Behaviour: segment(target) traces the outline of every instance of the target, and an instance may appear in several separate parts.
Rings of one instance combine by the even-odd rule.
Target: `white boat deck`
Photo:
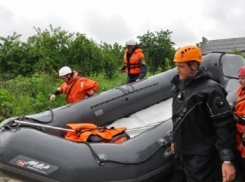
[[[114,127],[116,128],[121,127],[125,127],[127,128],[127,132],[130,136],[132,138],[138,135],[148,129],[169,119],[172,117],[172,98],[166,100],[154,105],[142,110],[135,113],[131,115],[127,118],[122,118],[118,120],[117,120],[107,127]]]

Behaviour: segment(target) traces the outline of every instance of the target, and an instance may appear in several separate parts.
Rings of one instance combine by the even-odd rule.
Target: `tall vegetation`
[[[36,34],[29,37],[25,43],[20,40],[21,35],[15,32],[11,35],[6,37],[0,37],[0,120],[5,118],[22,114],[28,114],[42,111],[47,106],[57,107],[64,104],[64,98],[61,97],[53,103],[48,99],[50,94],[52,94],[62,81],[58,79],[57,72],[61,67],[66,65],[78,71],[81,76],[88,76],[100,82],[100,88],[99,92],[105,91],[112,88],[117,85],[121,85],[125,83],[126,75],[121,74],[117,69],[123,65],[123,55],[126,49],[117,43],[111,45],[103,42],[99,44],[80,33],[71,33],[61,29],[60,27],[54,29],[51,24],[48,29],[42,30],[39,28],[35,28]],[[145,54],[147,64],[151,74],[167,70],[173,67],[174,44],[171,40],[171,31],[162,31],[153,33],[148,31],[145,35],[138,36],[140,44]]]
[[[114,78],[117,74],[116,69],[122,65],[122,59],[125,49],[117,43],[113,45],[105,43],[98,44],[93,40],[87,38],[84,34],[78,33],[70,33],[60,28],[53,28],[51,24],[48,29],[42,30],[39,28],[35,28],[36,34],[28,38],[27,42],[20,41],[21,35],[16,33],[11,36],[6,37],[0,37],[0,79],[7,78],[5,79],[13,78],[20,74],[23,76],[30,76],[37,72],[44,72],[48,74],[53,74],[62,66],[67,65],[77,70],[83,74],[88,76],[92,74],[98,74],[102,73],[109,78]],[[171,40],[171,31],[162,31],[153,33],[148,31],[146,34],[138,37],[140,41],[139,43],[143,49],[149,69],[153,73],[166,70],[165,66],[171,67],[173,66],[172,62],[166,62],[166,59],[172,60],[175,51],[173,47],[174,44]]]
[[[140,40],[140,44],[144,50],[147,62],[149,65],[150,69],[149,69],[153,74],[157,71],[165,71],[169,69],[169,68],[173,66],[173,61],[171,64],[171,61],[174,55],[175,51],[174,47],[173,49],[174,44],[175,43],[171,41],[171,36],[170,36],[172,32],[168,30],[164,31],[162,30],[159,32],[155,32],[155,34],[152,32],[148,32],[142,36],[138,36],[139,40]]]

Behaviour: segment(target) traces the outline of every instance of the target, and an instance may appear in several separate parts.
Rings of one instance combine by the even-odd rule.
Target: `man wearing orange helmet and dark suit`
[[[222,162],[222,172],[223,182],[230,182],[234,180],[236,171],[232,162],[235,158],[233,152],[232,131],[233,127],[233,115],[230,107],[226,99],[227,93],[221,85],[211,79],[211,73],[204,68],[199,69],[199,66],[202,61],[202,55],[200,49],[195,46],[189,45],[178,49],[174,57],[174,61],[177,69],[177,75],[173,78],[172,82],[174,86],[172,91],[173,95],[172,111],[173,111],[172,119],[173,123],[173,142],[171,145],[171,149],[174,153],[175,178],[175,182],[214,182],[216,174],[217,154]]]

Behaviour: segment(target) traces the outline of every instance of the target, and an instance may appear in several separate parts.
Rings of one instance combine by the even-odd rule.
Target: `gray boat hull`
[[[160,102],[171,98],[171,91],[172,85],[170,82],[177,71],[173,69],[151,77],[137,83],[121,86],[82,101],[51,110],[23,117],[16,117],[7,119],[0,124],[0,171],[7,176],[25,181],[37,181],[86,182],[121,181],[121,182],[140,181],[157,181],[173,170],[173,156],[170,150],[170,139],[169,134],[172,129],[172,122],[170,118],[152,127],[151,128],[121,144],[101,143],[78,143],[69,141],[64,139],[64,131],[41,127],[22,126],[14,128],[13,121],[17,119],[41,124],[56,127],[66,128],[66,123],[93,123],[100,126],[105,126],[110,124],[116,120],[122,118]],[[215,80],[225,87],[228,92],[227,100],[232,103],[236,101],[236,90],[239,86],[238,82],[235,78],[240,67],[245,65],[245,60],[240,56],[217,53],[213,53],[204,57],[203,66],[212,71]]]

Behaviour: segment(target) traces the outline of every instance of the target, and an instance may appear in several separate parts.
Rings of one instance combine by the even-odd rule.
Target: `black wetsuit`
[[[233,117],[231,109],[226,99],[227,93],[221,85],[211,79],[211,73],[204,69],[198,71],[198,74],[191,80],[183,81],[179,79],[179,75],[175,76],[172,81],[174,87],[172,91],[173,95],[173,106],[172,104],[173,114],[172,118],[173,122],[173,135],[175,154],[175,182],[211,182],[215,180],[215,171],[217,154],[219,154],[221,161],[230,161],[234,160],[234,157],[232,149],[233,143],[232,139]]]

